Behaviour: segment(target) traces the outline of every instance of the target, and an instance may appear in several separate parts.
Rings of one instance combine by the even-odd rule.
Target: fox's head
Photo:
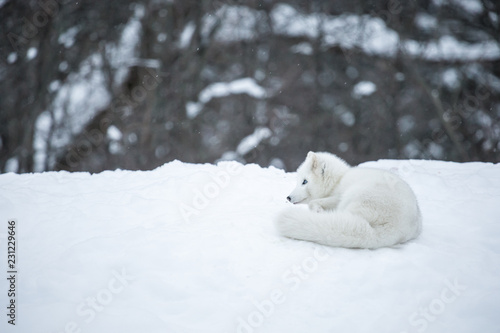
[[[327,153],[319,153],[309,152],[305,160],[297,170],[297,183],[295,188],[287,198],[287,200],[294,204],[303,203],[307,203],[312,200],[323,198],[329,196],[340,179],[349,167],[344,161],[334,155]]]

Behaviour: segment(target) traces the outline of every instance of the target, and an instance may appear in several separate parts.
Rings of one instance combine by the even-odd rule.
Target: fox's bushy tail
[[[325,245],[336,247],[359,248],[376,248],[393,245],[406,240],[403,235],[392,227],[381,225],[374,228],[362,217],[351,213],[347,211],[332,211],[316,213],[300,207],[289,207],[282,212],[276,219],[276,226],[281,235],[295,239],[310,241]]]

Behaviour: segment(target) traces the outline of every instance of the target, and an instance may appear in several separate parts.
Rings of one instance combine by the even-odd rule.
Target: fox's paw
[[[308,206],[311,211],[319,213],[324,211],[324,208],[318,203],[313,201],[308,204]]]

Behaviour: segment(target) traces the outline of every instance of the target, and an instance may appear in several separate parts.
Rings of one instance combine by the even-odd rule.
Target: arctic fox
[[[275,222],[278,231],[284,236],[295,239],[311,241],[330,246],[352,248],[376,248],[398,244],[417,237],[422,230],[422,218],[415,195],[407,183],[397,176],[387,171],[361,167],[351,167],[344,161],[333,154],[309,152],[306,159],[297,170],[297,186],[287,198],[292,204],[307,203],[309,210],[294,206],[286,209],[278,216]]]

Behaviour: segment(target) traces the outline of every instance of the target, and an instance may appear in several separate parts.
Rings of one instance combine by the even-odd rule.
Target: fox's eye
[[[306,185],[308,182],[305,178],[302,183],[302,185]]]

